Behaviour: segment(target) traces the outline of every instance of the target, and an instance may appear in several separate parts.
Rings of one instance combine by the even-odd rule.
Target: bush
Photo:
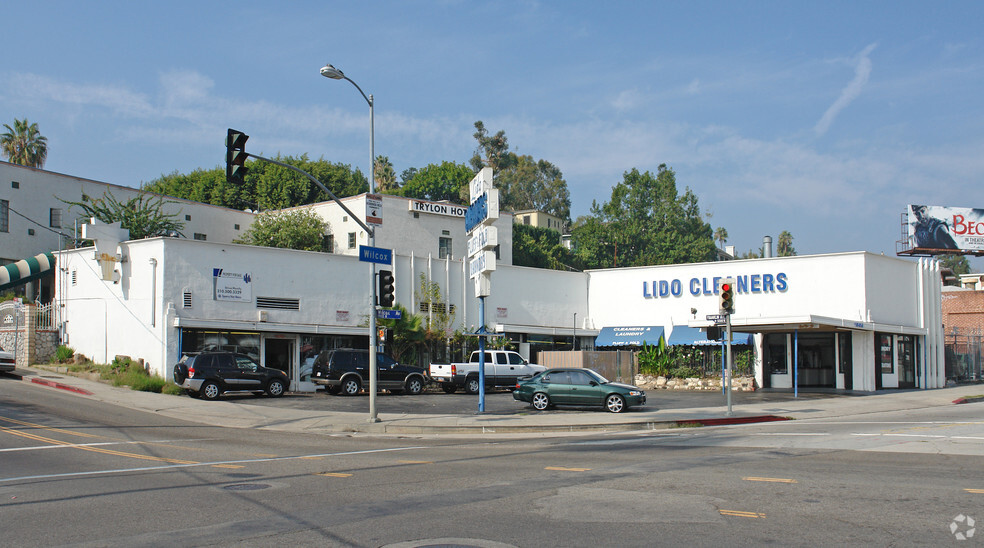
[[[69,361],[74,357],[75,351],[71,348],[64,345],[59,345],[57,349],[55,354],[54,359],[56,363],[65,363]]]
[[[178,385],[171,381],[167,381],[161,390],[161,394],[174,395],[183,395],[185,391]]]
[[[671,369],[668,373],[668,377],[679,378],[698,378],[703,376],[701,370],[694,367],[682,366]]]

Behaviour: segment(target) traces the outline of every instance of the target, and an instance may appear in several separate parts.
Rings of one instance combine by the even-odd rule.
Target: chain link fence
[[[953,380],[957,382],[981,382],[982,378],[982,340],[984,336],[980,329],[964,330],[952,327],[950,332],[945,334],[945,373],[947,380]]]

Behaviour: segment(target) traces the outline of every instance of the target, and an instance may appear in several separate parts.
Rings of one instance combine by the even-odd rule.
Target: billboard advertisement
[[[984,251],[984,209],[961,208],[940,206],[908,205],[908,241],[915,250],[962,250],[974,252]]]

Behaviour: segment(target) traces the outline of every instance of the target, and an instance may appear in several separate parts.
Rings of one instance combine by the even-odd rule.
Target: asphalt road
[[[0,377],[0,544],[15,546],[220,546],[224,545],[283,546],[494,545],[539,546],[906,545],[939,545],[957,542],[953,531],[968,535],[967,518],[984,519],[984,426],[979,419],[983,403],[911,412],[868,414],[845,420],[803,420],[740,426],[564,436],[505,436],[468,439],[425,436],[312,435],[265,430],[217,428],[121,408],[33,384]]]

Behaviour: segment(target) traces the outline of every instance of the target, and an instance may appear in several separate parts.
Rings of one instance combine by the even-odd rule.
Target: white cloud
[[[858,97],[869,78],[872,68],[872,64],[869,55],[878,44],[869,44],[858,56],[855,68],[855,77],[841,92],[840,96],[827,110],[814,127],[816,135],[821,136],[826,133],[839,113]]]

